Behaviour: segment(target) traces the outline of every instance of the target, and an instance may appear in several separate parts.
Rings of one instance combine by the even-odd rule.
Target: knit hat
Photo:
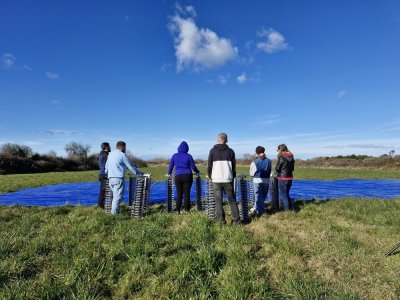
[[[255,152],[256,150],[256,154],[260,154],[265,152],[265,148],[261,146],[257,146]]]

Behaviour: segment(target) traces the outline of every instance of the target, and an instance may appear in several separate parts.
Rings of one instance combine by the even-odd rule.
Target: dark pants
[[[213,181],[213,186],[215,198],[216,218],[221,223],[226,223],[225,217],[225,213],[222,206],[223,198],[223,191],[228,197],[228,199],[231,210],[233,221],[237,222],[240,221],[240,217],[235,195],[234,190],[233,182],[227,183],[214,183]]]
[[[107,178],[107,175],[99,175],[100,187],[100,191],[98,199],[98,205],[99,207],[104,209],[105,203],[105,188],[106,188],[104,179]]]
[[[190,209],[190,192],[193,181],[193,175],[191,174],[181,174],[183,175],[179,175],[175,176],[175,184],[177,193],[176,204],[176,209],[179,213],[181,208],[182,202],[182,198],[184,195],[184,209],[187,211],[191,210]]]
[[[290,196],[290,190],[292,186],[292,180],[278,180],[279,192],[279,196],[280,200],[284,203],[284,210],[292,210],[294,209],[294,205],[293,201]]]

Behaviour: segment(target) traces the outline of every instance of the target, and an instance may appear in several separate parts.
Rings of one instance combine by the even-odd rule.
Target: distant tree
[[[57,153],[53,150],[49,151],[46,155],[49,157],[56,158],[57,157]]]
[[[33,152],[31,148],[27,146],[23,145],[16,144],[10,143],[5,143],[7,144],[3,144],[0,148],[0,155],[11,157],[26,158],[30,158],[33,154]]]
[[[248,153],[244,153],[243,156],[243,160],[252,160],[253,158],[253,156],[252,155]]]
[[[392,150],[390,152],[389,150],[389,155],[392,159],[394,157],[395,151],[396,150]]]
[[[84,145],[80,143],[72,141],[64,147],[64,149],[67,153],[70,158],[79,161],[84,168],[87,168],[88,159],[88,155],[91,148],[91,146],[89,145]]]
[[[134,156],[132,152],[128,150],[126,150],[126,154],[130,161],[134,163],[136,167],[140,168],[142,167],[146,167],[148,166],[146,162],[146,161],[143,160],[135,156]]]

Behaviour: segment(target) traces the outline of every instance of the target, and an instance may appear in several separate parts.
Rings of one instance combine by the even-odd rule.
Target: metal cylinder
[[[142,217],[144,213],[143,204],[143,199],[145,191],[145,182],[143,177],[141,176],[137,176],[134,178],[136,181],[136,187],[132,203],[131,216],[136,217]]]
[[[144,212],[148,212],[150,208],[150,199],[152,182],[150,174],[149,176],[144,176],[144,187],[143,204],[143,208]]]
[[[202,185],[202,182],[200,174],[197,174],[195,179],[196,195],[196,206],[198,211],[203,211],[204,209],[204,205]]]
[[[113,197],[112,191],[109,184],[109,180],[107,177],[103,179],[104,181],[104,206],[105,210],[107,213],[111,213],[111,209]]]
[[[278,180],[276,176],[271,176],[270,181],[269,190],[271,201],[271,206],[272,212],[276,212],[279,211],[280,207],[279,194],[278,184]],[[283,203],[282,206],[283,208]]]
[[[240,213],[241,221],[244,223],[248,223],[250,220],[249,215],[248,198],[247,181],[245,180],[246,176],[242,174],[240,175],[239,175],[235,178],[236,182],[235,187],[236,185],[236,197],[239,198],[240,204]]]
[[[130,177],[129,180],[129,191],[128,202],[128,206],[132,206],[133,204],[135,192],[136,190],[137,182],[135,177]]]
[[[166,204],[167,212],[172,212],[173,210],[173,189],[173,180],[172,176],[167,176],[167,178],[165,182],[166,184],[166,192],[167,190],[166,199]]]
[[[215,198],[213,186],[212,181],[210,178],[206,183],[207,187],[207,191],[206,198],[207,205],[206,212],[209,219],[214,220],[216,216]]]
[[[253,178],[252,176],[251,179],[248,183],[249,198],[248,200],[249,204],[248,202],[249,207],[254,207],[255,201],[255,194]]]

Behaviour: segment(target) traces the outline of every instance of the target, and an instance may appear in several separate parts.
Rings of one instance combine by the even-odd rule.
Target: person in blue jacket
[[[190,192],[193,181],[192,169],[197,175],[199,172],[192,157],[188,152],[189,148],[188,144],[184,141],[178,146],[178,152],[173,155],[170,162],[168,170],[168,175],[171,175],[174,168],[175,168],[175,184],[177,193],[176,204],[176,209],[178,214],[180,213],[182,202],[182,198],[184,195],[184,208],[185,212],[190,212]]]
[[[253,183],[255,195],[255,200],[254,207],[250,210],[250,214],[254,216],[255,214],[262,215],[265,211],[265,200],[266,200],[269,187],[269,183],[272,165],[272,161],[266,157],[265,152],[265,148],[261,146],[257,146],[255,152],[256,150],[256,159],[251,163],[249,172],[253,179]]]

